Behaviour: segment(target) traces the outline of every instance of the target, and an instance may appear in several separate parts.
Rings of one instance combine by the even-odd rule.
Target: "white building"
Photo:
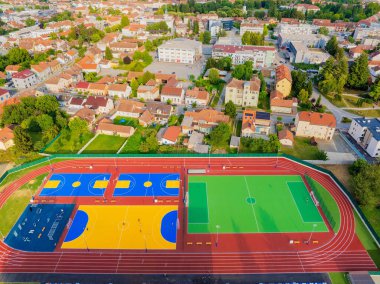
[[[291,41],[289,45],[289,48],[293,55],[293,63],[320,64],[326,62],[330,56],[329,54],[322,49],[316,48],[309,48],[304,44],[301,42],[295,42]]]
[[[175,38],[177,39],[170,40],[158,47],[158,60],[162,62],[171,62],[178,63],[193,64],[201,57],[202,53],[202,45],[200,42],[183,38]]]
[[[28,69],[26,69],[22,71],[14,74],[12,76],[12,80],[14,84],[16,89],[23,89],[28,88],[38,83],[37,75],[30,70]]]
[[[379,157],[380,153],[380,118],[372,118],[368,119],[364,118],[354,118],[352,121],[348,132],[363,149],[365,149],[368,154],[372,157]]]
[[[309,24],[294,24],[284,23],[280,23],[277,28],[278,34],[283,34],[281,33],[290,34],[300,34],[298,35],[312,34],[313,32],[313,26]]]
[[[240,26],[240,36],[243,36],[245,32],[249,32],[258,33],[262,34],[264,29],[264,24],[262,23],[242,23]]]
[[[253,68],[264,68],[272,66],[276,51],[275,47],[271,46],[261,46],[239,45],[214,45],[212,51],[212,57],[214,58],[231,57],[234,65],[242,64],[250,59],[253,63]]]
[[[369,37],[375,38],[379,38],[380,36],[380,24],[372,24],[371,27],[365,28],[361,27],[357,27],[355,30],[353,37],[356,40],[354,41],[361,40],[364,38],[371,38]]]

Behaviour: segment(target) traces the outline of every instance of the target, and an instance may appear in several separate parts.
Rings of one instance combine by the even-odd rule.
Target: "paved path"
[[[98,135],[97,133],[92,139],[91,139],[79,150],[77,154],[81,154],[86,148],[86,147],[92,143],[93,141],[94,140],[95,140]]]
[[[225,95],[226,88],[226,84],[223,88],[222,92],[219,98],[219,100],[215,108],[216,110],[221,111],[222,111]]]
[[[321,98],[321,104],[325,106],[336,118],[337,122],[337,128],[342,129],[348,129],[350,124],[345,123],[341,123],[342,118],[345,117],[351,119],[359,117],[358,115],[348,112],[343,109],[338,107],[333,104],[326,98],[322,95]],[[321,93],[314,87],[313,86],[313,91],[312,98],[318,99],[318,98]]]

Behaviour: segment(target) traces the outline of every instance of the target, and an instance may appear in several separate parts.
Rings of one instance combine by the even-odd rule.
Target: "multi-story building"
[[[261,82],[259,78],[255,77],[250,81],[238,80],[234,78],[227,84],[225,94],[225,103],[232,101],[236,105],[245,107],[250,106],[256,107],[258,103]]]
[[[304,34],[304,35],[288,33],[280,33],[277,40],[279,46],[288,46],[292,42],[301,42],[308,47],[323,48],[324,48],[329,38],[327,36],[320,34]]]
[[[285,65],[281,65],[276,68],[275,73],[275,90],[280,92],[283,96],[284,97],[286,97],[290,95],[292,84],[292,79],[290,69]]]
[[[28,69],[26,69],[24,70],[19,72],[12,75],[12,80],[16,89],[23,89],[28,88],[38,83],[38,79],[35,73]]]
[[[296,132],[296,136],[307,137],[312,137],[325,140],[331,140],[333,136],[336,126],[336,119],[333,114],[325,113],[321,113],[302,111],[297,114],[295,121]]]
[[[264,25],[263,23],[242,23],[240,26],[240,36],[244,35],[245,32],[251,32],[258,33],[262,34],[263,33]]]
[[[289,46],[289,50],[292,52],[293,56],[293,63],[321,64],[325,62],[326,62],[330,55],[322,49],[316,48],[309,48],[304,44],[301,42],[295,42],[291,41]]]
[[[251,110],[245,110],[243,113],[242,122],[241,137],[254,137],[258,135],[268,135],[270,131],[270,113]]]
[[[183,38],[175,38],[177,39],[170,40],[158,47],[158,60],[162,62],[169,62],[180,63],[193,64],[201,57],[202,53],[202,45],[200,42]]]
[[[380,153],[380,118],[354,118],[352,121],[348,132],[363,149],[372,157],[379,157]]]
[[[175,87],[167,86],[167,85],[163,87],[161,91],[161,102],[171,103],[176,105],[179,104],[183,104],[184,100],[184,92],[183,88],[179,87]]]
[[[297,35],[312,34],[313,32],[313,26],[309,24],[300,24],[302,23],[293,24],[285,23],[281,22],[278,26],[277,28],[278,34],[299,34]]]
[[[270,67],[273,63],[274,58],[276,50],[274,46],[261,46],[239,45],[221,45],[217,44],[213,46],[212,53],[212,57],[214,58],[231,57],[233,65],[242,64],[249,60],[253,62],[254,68],[263,68]]]
[[[220,123],[228,123],[230,119],[228,115],[226,115],[222,112],[216,110],[210,109],[203,109],[199,111],[185,111],[184,118],[181,124],[183,134],[191,134],[195,130],[204,133],[209,134],[212,130],[214,128]]]
[[[369,27],[364,28],[362,27],[357,27],[355,30],[353,37],[356,40],[354,41],[361,40],[364,38],[368,38],[370,37],[375,38],[379,38],[380,36],[380,24],[373,24]]]

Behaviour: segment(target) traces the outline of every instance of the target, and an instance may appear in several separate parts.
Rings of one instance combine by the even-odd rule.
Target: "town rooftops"
[[[298,114],[299,120],[300,121],[304,121],[308,122],[312,125],[319,125],[334,128],[336,127],[336,119],[334,115],[333,114],[312,112],[303,111]]]
[[[5,89],[1,89],[0,87],[0,96],[4,95],[9,93],[9,91]]]
[[[31,70],[27,69],[24,70],[17,73],[14,73],[12,76],[12,78],[21,79],[25,79],[34,75],[34,74]]]
[[[162,88],[161,95],[173,96],[180,97],[182,95],[183,89],[181,88],[166,86],[165,86]]]
[[[244,84],[249,83],[250,85],[250,90],[253,91],[259,92],[260,90],[261,81],[260,80],[258,77],[255,77],[250,81],[239,80],[234,78],[227,84],[227,87],[240,89],[243,90],[244,88]]]
[[[76,88],[79,89],[88,89],[88,88],[90,84],[91,83],[85,82],[79,82],[76,84]]]
[[[167,128],[163,136],[163,138],[172,142],[176,142],[176,141],[178,137],[181,132],[181,127],[179,126],[171,126]]]

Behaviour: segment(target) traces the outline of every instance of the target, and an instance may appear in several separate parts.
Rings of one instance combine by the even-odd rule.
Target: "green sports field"
[[[188,184],[188,233],[261,233],[294,232],[327,232],[328,230],[318,210],[314,204],[304,183],[301,176],[190,176]]]

